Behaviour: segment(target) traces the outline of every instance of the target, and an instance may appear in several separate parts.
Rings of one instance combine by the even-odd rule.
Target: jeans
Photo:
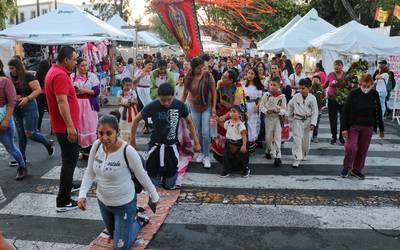
[[[386,115],[385,114],[386,108],[386,101],[387,91],[379,91],[378,94],[379,92],[379,96],[382,112],[382,116]]]
[[[79,152],[79,146],[77,141],[73,143],[69,142],[67,138],[69,136],[65,133],[56,133],[56,136],[61,149],[62,164],[60,176],[60,183],[59,190],[57,198],[57,206],[64,206],[69,204],[71,197],[71,193],[73,177],[74,171],[78,160]]]
[[[98,199],[100,210],[103,220],[108,232],[110,233],[110,236],[113,240],[113,249],[124,250],[129,250],[134,243],[141,226],[135,219],[136,214],[137,204],[136,197],[132,201],[124,205],[115,207],[107,206]]]
[[[175,185],[177,177],[177,174],[173,175],[175,176],[170,177],[166,177],[164,176],[162,180],[162,186],[166,189],[172,189]],[[159,185],[161,180],[161,176],[156,176],[158,177],[150,177],[151,181],[152,181],[153,185],[157,186]]]
[[[37,97],[38,113],[38,123],[37,127],[40,132],[41,128],[41,127],[44,114],[45,110],[49,109],[48,108],[46,97],[46,95],[42,93]]]
[[[343,165],[345,169],[349,170],[349,171],[353,169],[361,173],[365,165],[365,161],[372,136],[373,132],[373,126],[362,126],[354,125],[349,129],[348,134],[348,138],[345,145],[345,154],[344,161]]]
[[[202,112],[198,112],[191,108],[191,112],[194,123],[195,124],[200,143],[201,147],[201,151],[202,153],[205,157],[209,157],[211,142],[210,129],[209,122],[211,114],[211,107],[208,108],[208,109]]]
[[[337,139],[337,127],[338,113],[340,114],[340,118],[341,118],[343,107],[343,105],[340,105],[335,99],[329,98],[328,101],[328,109],[329,119],[332,137],[332,139]],[[342,135],[340,130],[339,137],[340,138],[342,138]]]
[[[321,117],[321,112],[319,112],[316,126],[313,131],[313,138],[317,138],[318,137],[318,133],[319,125]]]
[[[37,129],[38,121],[38,109],[37,104],[35,100],[28,102],[24,107],[20,107],[16,106],[14,111],[14,115],[17,129],[18,132],[19,148],[24,158],[25,158],[25,155],[27,143],[27,137],[26,132],[31,134],[29,138],[44,145],[47,149],[50,145],[50,142],[40,133],[39,133]]]
[[[9,123],[9,127],[5,132],[1,133],[0,134],[0,143],[2,143],[6,150],[8,152],[13,156],[17,163],[19,167],[25,167],[25,162],[22,155],[20,151],[17,147],[14,142],[14,137],[16,130],[14,120],[11,116]]]

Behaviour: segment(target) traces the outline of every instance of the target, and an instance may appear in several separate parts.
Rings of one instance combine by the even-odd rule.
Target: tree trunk
[[[348,0],[341,0],[342,3],[344,7],[352,19],[358,21],[358,22],[360,21],[351,5]]]

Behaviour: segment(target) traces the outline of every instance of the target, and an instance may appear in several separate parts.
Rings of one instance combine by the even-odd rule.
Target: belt
[[[150,88],[150,86],[144,85],[137,85],[137,87],[144,88]]]
[[[303,116],[296,114],[294,114],[294,119],[303,121],[307,120],[311,118],[311,116]]]
[[[160,167],[164,167],[165,165],[164,159],[165,157],[165,147],[172,147],[175,155],[178,161],[179,159],[179,155],[178,150],[176,144],[169,145],[163,144],[154,143],[156,144],[152,147],[151,148],[149,152],[149,155],[155,151],[159,146],[160,148],[160,158],[159,156],[160,162]]]

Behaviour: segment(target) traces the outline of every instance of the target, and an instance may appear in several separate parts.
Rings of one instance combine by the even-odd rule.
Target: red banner
[[[192,58],[202,53],[202,45],[200,39],[200,35],[199,28],[197,20],[196,10],[194,0],[153,0],[152,3],[153,8],[158,12],[161,18],[168,29],[175,37],[184,51],[188,58]]]

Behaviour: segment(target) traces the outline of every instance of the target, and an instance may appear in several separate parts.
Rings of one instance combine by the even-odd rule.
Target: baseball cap
[[[386,60],[382,60],[378,62],[380,63],[378,64],[382,64],[387,65],[388,64]]]

